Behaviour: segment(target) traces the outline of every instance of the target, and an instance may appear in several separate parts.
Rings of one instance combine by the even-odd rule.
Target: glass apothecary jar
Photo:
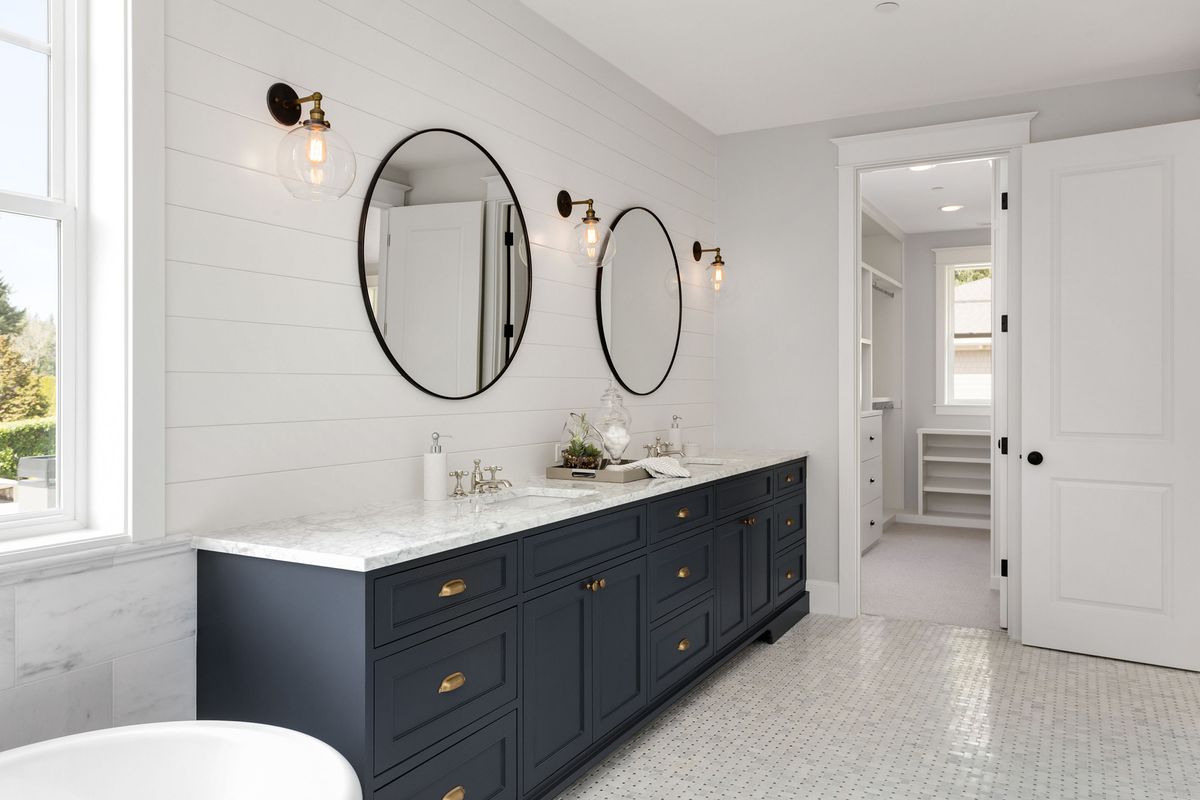
[[[594,414],[594,425],[599,436],[604,453],[610,463],[620,463],[631,441],[630,427],[632,422],[632,416],[624,405],[622,396],[618,390],[615,381],[611,381],[602,397],[600,407]]]

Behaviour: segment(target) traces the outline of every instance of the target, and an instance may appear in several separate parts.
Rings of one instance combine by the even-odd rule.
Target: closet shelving
[[[918,515],[962,527],[989,528],[991,514],[991,479],[992,457],[990,431],[937,428],[919,428],[917,432],[918,446]]]

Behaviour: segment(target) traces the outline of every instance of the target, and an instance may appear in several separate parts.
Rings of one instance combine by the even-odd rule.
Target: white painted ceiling
[[[1200,67],[1200,0],[903,0],[895,13],[877,13],[874,0],[523,0],[524,4],[718,134],[748,130]]]
[[[861,175],[861,196],[887,217],[906,234],[956,230],[974,229],[990,225],[992,210],[992,167],[989,159],[940,164],[929,170],[913,171],[906,167],[868,172]],[[940,208],[947,205],[964,205],[963,210],[943,213]]]

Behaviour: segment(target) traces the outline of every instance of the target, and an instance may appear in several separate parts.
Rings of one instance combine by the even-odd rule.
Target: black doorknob
[[[1035,466],[1040,465],[1043,461],[1043,455],[1038,451],[1031,451],[1026,458],[1029,464]]]

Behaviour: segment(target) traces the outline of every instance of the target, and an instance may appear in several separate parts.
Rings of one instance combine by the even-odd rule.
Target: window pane
[[[53,510],[58,506],[57,453],[57,328],[59,252],[58,221],[0,212],[0,518],[11,514]]]
[[[49,56],[0,41],[0,75],[4,76],[5,107],[10,110],[0,128],[0,190],[45,196],[48,192],[49,155]]]
[[[992,277],[990,267],[955,268],[953,278],[953,327],[952,400],[958,402],[990,403],[992,396]]]
[[[0,28],[42,42],[48,42],[48,0],[4,0],[0,5]]]

